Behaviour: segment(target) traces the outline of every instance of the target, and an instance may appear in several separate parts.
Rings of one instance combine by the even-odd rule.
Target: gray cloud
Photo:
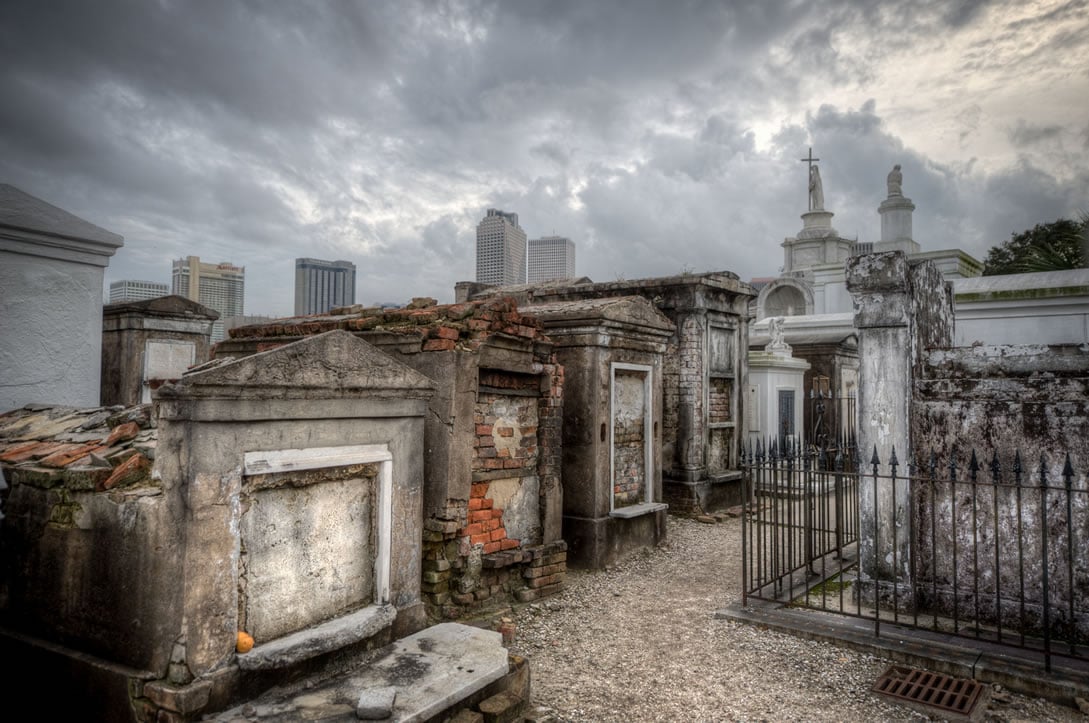
[[[1001,116],[987,96],[990,80],[966,90],[979,73],[998,73],[1006,83],[1039,89],[1038,77],[1089,65],[1082,41],[1086,2],[1055,3],[1027,21],[995,21],[1008,13],[997,3],[852,1],[744,3],[685,1],[504,3],[481,0],[400,3],[171,1],[39,2],[12,0],[0,11],[0,178],[127,237],[107,277],[168,279],[170,260],[190,253],[247,266],[247,312],[289,313],[294,257],[348,258],[359,268],[360,301],[391,301],[424,294],[450,301],[454,281],[474,276],[474,227],[488,206],[517,211],[530,237],[559,232],[578,243],[579,273],[601,279],[727,268],[745,277],[773,274],[782,263],[781,239],[798,231],[805,204],[805,166],[797,161],[811,144],[821,161],[827,197],[841,233],[873,239],[886,170],[899,161],[916,205],[916,236],[928,248],[962,245],[979,255],[1010,230],[1089,206],[1084,177],[1069,169],[1088,166],[1089,140],[1060,160],[1033,143],[1056,134],[1089,134],[1082,119]],[[905,143],[905,130],[931,125],[953,97],[962,112],[951,134],[965,144],[991,143],[987,165],[958,157],[959,146],[936,158]],[[904,97],[895,64],[963,38],[970,52],[935,68],[931,96]],[[1022,53],[1027,35],[1044,29],[1065,48],[1058,57],[1044,45]]]

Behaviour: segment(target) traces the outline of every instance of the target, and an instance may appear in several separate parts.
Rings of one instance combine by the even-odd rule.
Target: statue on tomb
[[[769,334],[771,338],[770,345],[777,347],[784,345],[784,331],[783,327],[784,319],[781,317],[773,317],[768,319],[769,329]]]
[[[810,211],[824,211],[824,201],[823,188],[818,166],[814,165],[810,166],[809,189]]]
[[[890,198],[895,197],[902,197],[902,181],[901,164],[896,164],[888,175],[887,179],[888,195]]]
[[[789,358],[792,353],[792,347],[785,342],[784,323],[784,317],[778,316],[768,318],[768,327],[770,339],[769,343],[765,346],[765,351],[775,354],[779,356]]]

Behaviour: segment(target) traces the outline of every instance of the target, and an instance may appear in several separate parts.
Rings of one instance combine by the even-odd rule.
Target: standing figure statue
[[[822,183],[818,166],[812,165],[810,168],[809,189],[810,211],[820,211],[824,210],[824,199]]]
[[[888,175],[887,179],[888,193],[889,197],[902,197],[902,176],[900,164],[896,164]]]

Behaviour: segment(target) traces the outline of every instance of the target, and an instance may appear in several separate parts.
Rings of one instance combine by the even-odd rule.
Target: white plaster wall
[[[1004,301],[958,302],[956,306],[955,345],[968,347],[978,342],[988,345],[1056,344],[1080,344],[1089,342],[1089,301],[1084,298],[1060,303],[1055,300],[1024,300],[1014,303]]]
[[[49,258],[0,251],[0,413],[30,403],[98,407],[100,396],[103,267]]]

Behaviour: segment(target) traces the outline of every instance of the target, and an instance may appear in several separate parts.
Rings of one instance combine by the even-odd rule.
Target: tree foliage
[[[1083,214],[1079,220],[1060,219],[1052,223],[1038,224],[1031,229],[1012,235],[1009,240],[991,248],[986,257],[983,275],[997,275],[1070,269],[1084,267],[1089,257],[1089,214]]]

